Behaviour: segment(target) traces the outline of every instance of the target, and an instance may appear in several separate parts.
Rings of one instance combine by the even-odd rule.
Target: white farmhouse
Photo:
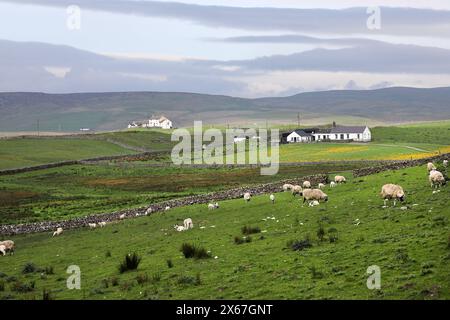
[[[128,128],[154,128],[171,129],[173,126],[172,121],[165,117],[166,116],[162,116],[158,118],[153,117],[147,120],[141,121],[133,121],[129,123]]]
[[[371,133],[370,129],[366,126],[338,126],[332,128],[329,135],[329,140],[333,141],[338,140],[352,140],[358,142],[371,142]]]
[[[288,143],[307,142],[311,142],[313,138],[311,134],[305,132],[305,131],[299,129],[292,132],[292,133],[287,136],[286,140]]]

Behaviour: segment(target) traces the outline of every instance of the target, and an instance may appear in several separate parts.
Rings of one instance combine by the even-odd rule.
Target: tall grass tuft
[[[183,243],[181,249],[182,252],[185,257],[186,258],[190,258],[201,259],[210,258],[211,256],[207,251],[207,250],[202,247],[187,243]]]
[[[254,234],[262,232],[261,231],[259,227],[245,226],[241,229],[243,235],[249,235]]]
[[[124,259],[119,266],[119,272],[122,273],[133,270],[137,270],[138,267],[141,261],[141,257],[136,253],[132,253],[134,254],[127,254]]]

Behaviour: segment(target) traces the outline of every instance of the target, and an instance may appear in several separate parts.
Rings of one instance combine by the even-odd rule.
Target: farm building
[[[317,128],[307,129],[298,129],[294,131],[287,135],[286,140],[287,143],[305,143],[317,141],[346,141],[367,142],[371,142],[371,133],[370,129],[366,126],[337,126],[330,129],[321,129]]]
[[[154,128],[171,129],[172,127],[172,121],[165,117],[166,116],[162,116],[158,118],[153,117],[147,120],[141,121],[133,121],[129,123],[128,128]]]

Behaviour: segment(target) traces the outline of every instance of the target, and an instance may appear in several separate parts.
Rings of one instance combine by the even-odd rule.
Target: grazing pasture
[[[12,175],[0,176],[0,224],[41,221],[46,220],[58,220],[143,206],[158,202],[180,197],[221,190],[247,185],[251,185],[319,173],[356,169],[368,164],[356,163],[351,165],[339,164],[305,165],[281,167],[278,174],[274,176],[260,176],[260,168],[207,168],[203,169],[184,167],[150,167],[143,164],[91,165],[84,166],[80,165],[48,169]]]
[[[211,211],[204,205],[194,205],[108,225],[104,228],[66,231],[55,239],[48,233],[11,237],[17,246],[15,255],[0,257],[0,298],[7,299],[299,299],[450,299],[450,237],[448,200],[450,196],[450,187],[444,187],[434,194],[428,183],[426,167],[416,167],[354,179],[346,172],[347,183],[323,190],[329,195],[329,201],[311,208],[287,192],[275,194],[277,200],[273,205],[267,195],[253,197],[248,203],[241,199],[220,202],[220,209]],[[396,183],[402,185],[406,193],[406,201],[394,207],[384,208],[379,193],[384,183]],[[81,269],[81,290],[66,290],[67,270],[68,265],[78,265]],[[381,272],[381,290],[369,290],[366,285],[368,266],[379,265]],[[179,233],[173,229],[173,224],[181,224],[185,218],[192,218],[195,228]],[[199,253],[197,258],[187,259],[181,250],[182,247]],[[255,231],[250,234],[242,234],[250,228]]]

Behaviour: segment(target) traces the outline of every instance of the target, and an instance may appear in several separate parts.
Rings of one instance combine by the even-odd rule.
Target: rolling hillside
[[[247,121],[283,121],[296,122],[297,112],[301,114],[303,120],[308,118],[333,117],[340,118],[349,116],[359,118],[362,123],[371,120],[387,122],[401,122],[423,120],[441,120],[450,118],[450,87],[429,89],[401,88],[391,88],[375,90],[347,91],[336,91],[303,93],[289,97],[249,99],[190,93],[152,92],[81,93],[71,94],[19,93],[0,93],[0,131],[36,131],[38,119],[41,130],[56,131],[76,131],[83,127],[99,130],[123,129],[132,120],[147,117],[153,114],[164,114],[174,120],[176,126],[192,126],[193,120],[202,120],[208,123],[233,123]]]

